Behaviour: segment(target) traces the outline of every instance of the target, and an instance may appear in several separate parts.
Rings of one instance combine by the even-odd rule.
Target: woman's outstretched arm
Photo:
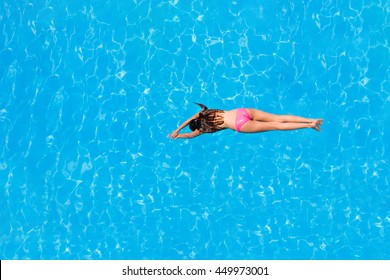
[[[179,136],[179,132],[191,122],[191,120],[195,119],[199,117],[199,112],[198,112],[190,118],[184,122],[173,132],[168,136],[173,139],[180,138],[191,138],[199,135],[199,132],[198,134],[191,137],[177,137]],[[190,134],[192,135],[193,133],[188,133],[189,136]],[[183,135],[187,135],[187,134],[181,134]]]
[[[185,138],[193,138],[199,136],[201,133],[198,131],[200,130],[196,130],[190,133],[177,134],[176,137],[172,137],[172,139]]]

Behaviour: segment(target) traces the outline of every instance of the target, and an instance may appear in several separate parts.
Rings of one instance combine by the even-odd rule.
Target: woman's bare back
[[[224,112],[224,121],[223,126],[224,128],[228,128],[234,130],[236,130],[235,123],[235,121],[237,113],[237,109],[233,109],[235,110],[225,111]]]

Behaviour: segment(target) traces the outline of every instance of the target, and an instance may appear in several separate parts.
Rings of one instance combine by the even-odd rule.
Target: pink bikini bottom
[[[248,110],[244,108],[241,108],[237,110],[237,112],[235,122],[236,129],[239,133],[244,124],[250,120],[251,120],[250,114],[249,114]]]

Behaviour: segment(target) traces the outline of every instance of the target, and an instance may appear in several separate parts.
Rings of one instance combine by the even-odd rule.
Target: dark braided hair
[[[224,128],[219,127],[224,123],[224,118],[219,114],[224,112],[223,110],[215,109],[208,109],[205,105],[198,103],[194,103],[198,105],[202,108],[202,110],[199,114],[199,117],[190,121],[190,129],[193,131],[197,129],[198,130],[203,133],[212,133],[226,128]]]

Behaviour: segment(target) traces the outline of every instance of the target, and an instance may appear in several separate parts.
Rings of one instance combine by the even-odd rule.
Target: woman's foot
[[[322,119],[318,119],[316,120],[311,123],[311,128],[319,132],[321,131],[320,125],[321,126],[323,122],[323,120]]]

